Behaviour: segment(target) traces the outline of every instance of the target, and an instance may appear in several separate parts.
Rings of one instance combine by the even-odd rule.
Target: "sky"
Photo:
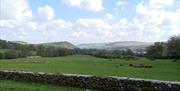
[[[119,41],[140,41],[149,42],[162,41],[166,41],[172,36],[180,34],[180,0],[0,0],[0,39],[12,41],[25,41],[31,43],[57,42],[62,41],[68,41],[75,44],[88,43],[99,43]]]

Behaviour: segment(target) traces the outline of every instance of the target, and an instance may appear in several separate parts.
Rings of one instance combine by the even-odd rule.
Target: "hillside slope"
[[[78,48],[76,46],[69,42],[65,41],[61,42],[57,42],[43,43],[40,44],[47,46],[51,46],[63,48],[71,49]]]
[[[146,42],[132,41],[121,41],[119,42],[102,43],[96,43],[84,44],[76,45],[80,48],[85,49],[92,49],[90,48],[97,49],[102,49],[117,50],[123,50],[128,49],[137,50],[141,50],[142,49],[143,50],[147,47],[153,44],[153,42]]]

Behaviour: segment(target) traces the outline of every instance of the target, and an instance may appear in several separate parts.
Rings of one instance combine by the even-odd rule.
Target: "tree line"
[[[175,60],[180,59],[180,35],[176,36],[172,36],[167,42],[155,42],[154,45],[148,47],[147,50],[146,57],[151,60],[160,59],[173,59]]]
[[[89,55],[101,58],[113,59],[116,58],[133,59],[137,56],[146,57],[151,60],[160,59],[158,58],[163,58],[176,59],[174,60],[180,59],[180,36],[173,36],[166,42],[155,42],[154,45],[149,46],[146,50],[146,54],[139,54],[133,53],[133,51],[129,49],[125,50],[114,50],[96,49],[78,49],[80,48],[70,49],[58,47],[41,45],[29,44],[21,44],[3,40],[0,40],[0,49],[5,49],[5,51],[4,52],[0,52],[0,59],[8,59],[21,58],[30,56],[34,56],[51,57],[55,57],[72,55],[77,54]]]
[[[2,40],[0,40],[0,49],[8,49],[4,52],[0,52],[0,59],[8,59],[21,58],[29,56],[35,56],[50,57],[54,57],[65,56],[69,55],[78,54],[89,55],[102,58],[110,58],[108,59],[117,58],[130,58],[134,57],[134,53],[130,49],[126,50],[109,50],[91,49],[78,49],[80,48],[70,49],[65,48],[50,46],[41,45],[27,44],[20,44],[8,41]]]

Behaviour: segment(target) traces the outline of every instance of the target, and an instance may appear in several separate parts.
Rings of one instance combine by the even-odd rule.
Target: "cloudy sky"
[[[120,41],[163,41],[167,40],[170,36],[180,34],[180,0],[0,0],[0,39],[15,41],[17,40],[22,41],[26,41],[32,43],[52,42],[57,41],[69,41],[76,44],[83,43],[105,42]]]

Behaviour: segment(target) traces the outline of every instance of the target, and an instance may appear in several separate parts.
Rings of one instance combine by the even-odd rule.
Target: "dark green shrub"
[[[3,59],[4,57],[4,53],[1,53],[0,51],[0,59]]]
[[[4,58],[7,59],[11,59],[18,58],[18,51],[14,50],[7,50],[4,54]]]

